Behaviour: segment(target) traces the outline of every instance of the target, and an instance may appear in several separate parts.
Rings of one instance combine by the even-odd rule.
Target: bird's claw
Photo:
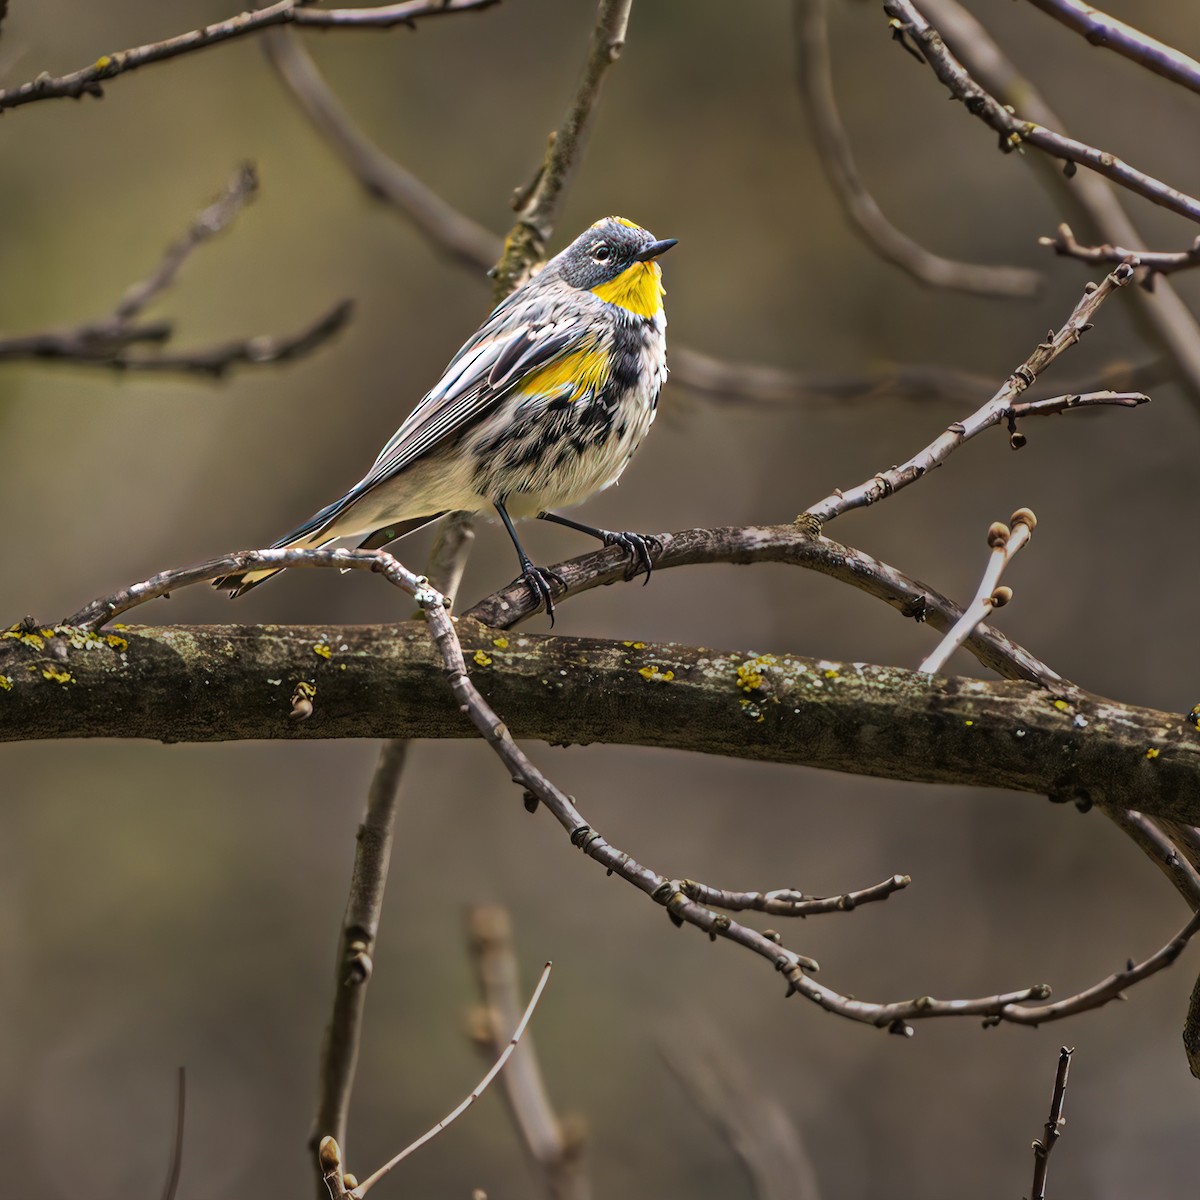
[[[654,536],[626,531],[603,531],[603,538],[605,546],[620,546],[630,558],[624,577],[626,581],[631,581],[642,569],[645,573],[644,586],[648,582],[653,569],[653,554],[662,553],[662,543]]]
[[[538,607],[544,607],[553,628],[555,621],[555,611],[553,601],[554,588],[556,585],[561,592],[566,590],[565,581],[556,573],[548,569],[535,566],[527,560],[523,565],[523,570],[520,579],[531,591]]]

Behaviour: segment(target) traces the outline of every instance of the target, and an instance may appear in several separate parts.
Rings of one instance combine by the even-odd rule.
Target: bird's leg
[[[641,568],[645,570],[644,584],[648,582],[653,568],[652,552],[661,553],[662,545],[654,536],[626,531],[616,532],[590,526],[550,512],[540,512],[537,518],[574,529],[596,538],[608,546],[616,545],[625,550],[630,560],[625,576],[626,580],[633,579]]]
[[[535,566],[522,547],[510,518],[502,501],[495,501],[494,505],[516,549],[521,567],[521,578],[532,591],[536,600],[545,607],[553,628],[555,618],[552,594],[552,584],[557,584],[565,590],[566,585],[560,576],[549,570]]]

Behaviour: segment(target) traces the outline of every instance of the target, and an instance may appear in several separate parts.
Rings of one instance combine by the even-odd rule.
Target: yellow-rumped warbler
[[[664,293],[657,257],[675,245],[675,239],[660,240],[625,218],[609,217],[594,224],[528,282],[505,299],[452,359],[441,379],[399,427],[361,482],[273,545],[318,547],[340,538],[362,538],[360,548],[377,549],[450,511],[495,508],[517,549],[522,577],[553,619],[550,572],[534,566],[519,542],[511,519],[536,515],[627,549],[631,572],[652,570],[648,537],[590,527],[545,510],[576,504],[616,482],[653,422],[659,390],[666,376]],[[213,584],[239,595],[277,572],[264,570],[223,577]]]

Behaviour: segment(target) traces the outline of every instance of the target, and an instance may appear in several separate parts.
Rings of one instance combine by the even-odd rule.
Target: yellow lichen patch
[[[825,678],[831,680],[837,679],[840,677],[840,673],[836,669],[830,668],[823,672]]]
[[[641,641],[623,641],[622,645],[628,648],[640,650],[644,649],[646,644]]]
[[[1194,726],[1200,729],[1200,704],[1196,704],[1187,715],[1186,719],[1190,721]]]
[[[97,71],[106,71],[112,64],[112,60],[111,56],[103,55],[96,60],[93,68]]]
[[[22,644],[40,650],[44,648],[44,639],[40,634],[22,629],[18,626],[14,626],[0,634],[0,638],[18,640]]]
[[[1146,750],[1145,756],[1148,760],[1152,760],[1156,758],[1160,755],[1160,749],[1152,747]]]
[[[760,707],[751,700],[743,698],[739,702],[743,710],[744,715],[753,720],[757,723],[765,721],[765,716]]]
[[[660,671],[659,669],[652,666],[644,666],[638,670],[638,674],[648,681],[657,682],[670,682],[674,680],[675,674],[673,670]]]
[[[112,648],[119,651],[124,651],[128,649],[128,644],[127,640],[120,636],[115,634],[108,634],[105,638],[106,643]]]
[[[61,684],[66,684],[74,681],[70,672],[53,666],[48,664],[42,667],[42,675],[46,680]]]
[[[313,652],[317,655],[327,660],[331,659],[333,651],[329,645],[324,643],[318,643],[313,646]]]
[[[1067,711],[1069,707],[1068,703],[1061,699],[1054,700],[1054,707],[1060,711]]]
[[[13,682],[10,676],[4,675],[0,675],[0,690],[5,691],[10,691],[13,687]]]
[[[747,660],[736,668],[736,682],[739,689],[748,692],[755,691],[762,687],[765,681],[765,675],[777,662],[776,656],[767,654],[756,656]]]
[[[501,636],[493,639],[493,645],[499,649],[504,650],[508,648],[510,643],[506,637]]]
[[[964,723],[966,727],[970,727],[974,725],[974,720],[967,719]]]
[[[481,649],[477,649],[473,656],[473,660],[479,667],[487,667],[492,665],[493,659]]]

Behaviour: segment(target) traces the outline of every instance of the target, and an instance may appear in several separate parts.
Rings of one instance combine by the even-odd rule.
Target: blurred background
[[[661,1039],[681,1024],[707,1021],[765,1094],[779,1098],[805,1140],[825,1197],[1024,1194],[1061,1043],[1078,1047],[1051,1191],[1064,1196],[1184,1195],[1194,1185],[1200,1086],[1189,1076],[1178,1034],[1198,964],[1196,949],[1119,1004],[1043,1030],[926,1022],[909,1041],[836,1019],[792,998],[756,958],[671,925],[642,898],[581,860],[545,813],[529,817],[486,747],[469,741],[418,745],[410,760],[351,1120],[349,1165],[364,1174],[452,1108],[481,1074],[463,1019],[475,996],[462,928],[466,905],[490,900],[510,908],[527,987],[548,957],[557,968],[534,1029],[555,1104],[586,1119],[597,1195],[750,1196],[742,1168],[659,1058]],[[299,327],[343,295],[358,302],[348,331],[304,361],[238,372],[220,385],[53,364],[0,367],[0,614],[49,620],[154,571],[269,542],[352,483],[487,309],[488,289],[361,190],[305,123],[251,41],[236,42],[112,81],[103,100],[38,102],[0,121],[0,330],[13,334],[103,316],[246,158],[259,165],[262,193],[229,231],[196,254],[154,312],[177,320],[179,348]],[[306,1141],[352,850],[377,747],[365,742],[175,746],[78,742],[0,747],[0,1141],[46,1200],[154,1196],[167,1167],[175,1066],[190,1072],[181,1198],[312,1194]],[[878,5],[831,5],[837,91],[866,182],[900,228],[943,255],[1044,271],[1036,301],[998,301],[924,290],[856,241],[820,170],[795,87],[791,15],[784,3],[639,2],[558,228],[555,250],[598,216],[620,212],[681,243],[665,263],[671,339],[711,354],[799,369],[853,374],[886,362],[947,364],[1002,381],[1100,273],[1036,247],[1067,213],[1025,156],[1010,155],[890,38]],[[891,902],[785,929],[788,944],[819,959],[829,985],[868,999],[979,995],[1047,981],[1063,996],[1154,950],[1184,922],[1184,905],[1150,863],[1102,817],[1022,795],[909,785],[640,749],[529,747],[609,839],[662,871],[729,887],[838,892],[906,871],[915,883]],[[987,524],[1026,504],[1041,518],[1036,539],[1008,573],[1017,597],[996,622],[1065,675],[1104,695],[1184,713],[1200,698],[1195,616],[1200,413],[1181,387],[1166,382],[1148,407],[1026,422],[1029,446],[1014,455],[1001,431],[972,442],[918,488],[838,521],[834,534],[963,599],[976,587]],[[338,33],[305,40],[344,104],[372,137],[459,208],[499,233],[574,89],[595,11],[593,0],[509,0],[489,10],[384,33]],[[620,484],[578,513],[601,526],[650,530],[787,521],[811,502],[906,457],[976,402],[712,403],[668,383],[653,434]],[[820,575],[764,565],[664,571],[643,587],[602,588],[561,607],[561,632],[917,665],[936,635]],[[1077,37],[1026,5],[986,5],[972,4],[1072,130],[1193,195],[1200,191],[1196,97]],[[5,84],[231,16],[230,6],[202,0],[13,0],[0,43]],[[396,595],[368,577],[294,572],[236,604],[200,587],[139,611],[143,622],[379,622],[396,618]],[[496,1091],[380,1188],[379,1194],[533,1196],[539,1190]],[[1121,294],[1046,382],[1154,357]],[[491,524],[481,527],[461,595],[465,605],[513,577],[512,547]],[[1200,35],[1189,0],[1109,8],[1197,55]],[[1132,197],[1126,202],[1151,246],[1180,249],[1196,235],[1185,221]],[[592,548],[569,531],[537,526],[525,536],[542,564]],[[427,532],[400,547],[409,566],[425,561]],[[1196,307],[1195,279],[1176,283]]]

